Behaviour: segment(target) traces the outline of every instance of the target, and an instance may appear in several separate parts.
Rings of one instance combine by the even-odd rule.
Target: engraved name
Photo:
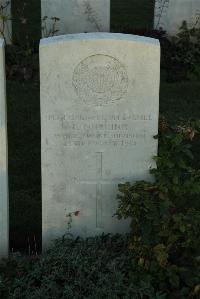
[[[60,126],[60,131],[56,134],[54,134],[54,138],[63,146],[81,147],[88,146],[88,147],[93,146],[126,147],[132,147],[137,145],[138,143],[145,142],[146,136],[146,129],[134,128],[134,122],[151,122],[152,120],[151,114],[135,114],[131,113],[103,114],[82,114],[78,113],[70,114],[65,113],[67,114],[59,115],[53,114],[48,116],[48,121],[55,121],[59,122]]]

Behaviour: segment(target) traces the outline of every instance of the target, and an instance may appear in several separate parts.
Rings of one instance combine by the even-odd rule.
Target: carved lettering
[[[64,146],[81,147],[88,146],[130,147],[135,146],[141,141],[145,141],[146,136],[146,132],[145,128],[141,130],[135,128],[134,122],[139,122],[141,121],[147,123],[153,120],[152,119],[151,115],[139,114],[127,114],[123,113],[121,114],[116,114],[111,115],[107,114],[92,114],[94,115],[86,114],[70,114],[56,115],[56,114],[48,116],[48,121],[52,122],[53,121],[60,122],[61,131],[53,136]]]

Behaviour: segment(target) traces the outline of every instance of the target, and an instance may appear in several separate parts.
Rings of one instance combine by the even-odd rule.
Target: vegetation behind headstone
[[[157,168],[150,170],[154,177],[154,183],[142,181],[137,182],[132,185],[129,183],[119,185],[119,206],[117,212],[119,219],[129,217],[132,219],[131,228],[131,233],[129,241],[129,248],[133,251],[135,258],[132,265],[134,270],[134,280],[144,280],[149,283],[156,289],[164,292],[169,299],[179,298],[183,299],[194,298],[199,298],[200,292],[200,287],[199,283],[200,277],[200,198],[200,169],[193,159],[193,144],[199,139],[200,127],[199,121],[172,127],[164,119],[160,121],[159,144],[159,154],[155,159],[157,163]]]

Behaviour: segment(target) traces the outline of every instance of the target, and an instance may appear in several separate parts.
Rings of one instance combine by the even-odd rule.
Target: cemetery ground
[[[41,252],[41,184],[40,127],[40,103],[38,67],[38,55],[34,56],[34,71],[31,67],[23,72],[17,70],[9,74],[7,81],[8,136],[9,148],[9,177],[10,199],[10,249],[30,256],[27,263],[21,255],[19,264],[13,260],[0,266],[0,273],[4,270],[8,278],[7,283],[0,281],[0,294],[6,294],[8,289],[17,291],[14,298],[51,298],[49,294],[56,298],[65,298],[61,296],[59,286],[63,285],[67,272],[68,286],[65,291],[66,298],[136,298],[141,298],[139,293],[151,299],[164,299],[199,298],[198,294],[191,297],[181,297],[175,293],[171,297],[167,297],[161,292],[155,292],[147,282],[134,282],[136,287],[131,284],[126,275],[126,271],[131,273],[131,262],[134,258],[131,252],[127,250],[128,239],[122,236],[114,237],[103,236],[86,242],[72,241],[71,239],[59,240],[47,255],[34,266],[38,258],[35,254]],[[172,82],[166,82],[166,72],[162,69],[161,74],[160,101],[160,114],[164,116],[173,124],[177,124],[179,120],[200,119],[200,83],[199,78],[191,77],[187,80]],[[115,6],[112,2],[114,12],[112,16],[113,30],[120,27],[119,17],[120,10],[123,26],[128,25],[138,27],[144,27],[152,22],[153,7],[151,1],[127,1],[127,8],[125,12],[120,0],[115,0]],[[200,144],[195,145],[195,165],[198,169],[200,165],[199,148]],[[14,277],[23,277],[28,271],[30,276],[13,284]],[[129,14],[133,6],[136,12],[134,20]],[[33,18],[38,18],[38,5],[33,14]],[[144,14],[142,18],[141,11],[141,6],[145,4]],[[37,39],[37,30],[34,26],[32,29]],[[20,1],[15,1],[16,5],[20,5]],[[174,275],[172,279],[176,280],[178,276]],[[54,276],[50,270],[53,266]],[[142,25],[140,20],[146,20]],[[66,219],[66,232],[67,230],[67,217]],[[41,274],[45,272],[46,278]],[[135,5],[138,5],[138,13]],[[28,53],[28,59],[32,62]],[[32,293],[28,294],[28,288]],[[121,297],[117,297],[120,292]],[[76,273],[80,274],[78,278]]]

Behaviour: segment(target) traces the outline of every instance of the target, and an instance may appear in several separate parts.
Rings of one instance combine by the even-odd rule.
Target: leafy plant
[[[200,14],[197,13],[194,23],[189,28],[187,23],[184,20],[177,35],[168,37],[166,33],[161,27],[157,25],[155,30],[151,30],[144,28],[139,29],[133,28],[129,26],[123,27],[121,31],[124,33],[133,34],[155,38],[159,39],[161,47],[161,68],[166,71],[167,75],[167,81],[171,82],[175,82],[184,80],[188,80],[192,78],[200,78]],[[167,1],[160,0],[165,7],[160,6],[161,14],[162,14],[166,7]]]
[[[98,17],[96,12],[91,5],[90,1],[86,0],[83,3],[84,11],[85,15],[86,15],[89,22],[95,26],[97,31],[101,31],[101,27],[99,23]]]
[[[183,22],[179,32],[176,36],[169,38],[161,40],[162,52],[162,66],[167,70],[168,76],[168,81],[173,81],[189,79],[191,75],[200,76],[200,35],[199,20],[197,17],[197,20],[193,27],[189,29],[187,24],[185,21]]]
[[[42,20],[42,24],[41,28],[42,32],[42,36],[47,38],[48,37],[52,37],[58,32],[60,31],[57,29],[56,28],[57,24],[60,20],[59,18],[55,17],[48,18],[48,16],[44,16]],[[51,22],[51,26],[48,26],[47,21],[50,22]]]
[[[20,25],[20,30],[14,30],[13,35],[12,43],[12,45],[8,45],[6,49],[6,64],[7,78],[16,80],[28,80],[32,79],[36,75],[38,79],[39,64],[38,49],[38,45],[34,45],[34,43],[32,39],[32,35],[29,31],[28,20],[26,15],[27,5],[26,1],[22,1],[19,8],[15,10],[14,16],[12,19],[15,28]],[[23,43],[20,37],[21,31],[23,31]],[[3,14],[3,8],[0,7],[0,13],[2,9],[2,16]],[[4,19],[10,19],[8,18],[3,18]],[[6,3],[9,5],[9,2]]]
[[[164,13],[165,13],[169,6],[169,1],[171,0],[156,0],[155,3],[156,10],[155,15],[157,21],[155,25],[154,23],[154,27],[156,30],[160,30],[158,29],[162,28],[161,20]]]
[[[199,137],[200,129],[200,121],[194,121],[174,127],[170,126],[163,118],[160,122],[159,139],[159,154],[155,159],[158,167],[150,171],[154,177],[154,182],[139,181],[133,184],[128,183],[119,185],[119,206],[116,213],[119,219],[131,217],[131,232],[129,242],[129,248],[134,252],[133,269],[134,276],[144,280],[145,279],[158,290],[162,291],[167,294],[166,298],[177,299],[199,298],[200,294],[200,197],[200,170],[192,166],[192,146],[195,140]]]
[[[37,299],[62,298],[85,299],[83,298],[96,299],[102,298],[109,299],[127,299],[131,298],[138,299],[165,299],[163,293],[157,291],[148,283],[142,280],[135,283],[129,274],[132,269],[131,261],[134,257],[132,252],[128,249],[127,236],[115,235],[103,235],[98,237],[83,239],[78,238],[73,239],[68,234],[55,241],[55,244],[45,253],[39,258],[19,260],[9,260],[0,265],[0,297],[6,299]]]
[[[73,216],[78,217],[80,215],[80,211],[74,211],[76,212],[71,212],[67,214],[66,215],[67,220],[68,218],[67,227],[67,231],[69,231],[70,230],[72,226]]]
[[[30,34],[27,29],[25,30],[27,26],[27,20],[25,17],[25,13],[26,3],[24,3],[21,10],[16,15],[17,20],[18,20],[26,33],[22,44],[20,41],[20,38],[16,34],[13,45],[6,48],[6,55],[7,77],[10,79],[15,80],[26,81],[35,79],[39,81],[39,60],[38,45],[34,45],[34,44],[31,40]],[[51,23],[49,28],[47,25],[48,16],[45,16],[42,21],[42,29],[43,37],[51,37],[55,35],[59,30],[56,29],[57,22],[59,21],[59,18],[53,17],[49,20],[53,22]]]

